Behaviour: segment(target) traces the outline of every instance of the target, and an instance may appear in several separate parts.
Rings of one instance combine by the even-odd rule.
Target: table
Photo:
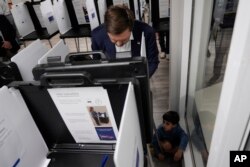
[[[72,28],[68,31],[65,33],[60,35],[60,38],[64,40],[64,39],[69,38],[75,38],[76,48],[77,46],[77,51],[80,52],[80,48],[79,39],[81,37],[91,37],[91,29],[89,24],[83,24],[85,25],[81,25],[77,27]],[[88,44],[87,46],[87,52],[88,50]],[[86,45],[87,43],[87,38],[86,40]]]
[[[42,39],[48,40],[51,47],[52,49],[52,45],[50,39],[58,33],[58,31],[54,32],[53,34],[49,34],[46,28],[42,28],[42,31],[34,31],[31,33],[21,38],[20,37],[20,41],[24,41],[22,42],[29,41],[39,39],[44,40]],[[25,42],[24,45],[25,47]]]

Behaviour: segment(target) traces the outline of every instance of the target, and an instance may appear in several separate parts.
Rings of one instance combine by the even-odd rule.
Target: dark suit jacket
[[[158,49],[157,47],[155,33],[152,27],[151,28],[148,24],[138,21],[134,21],[134,26],[132,31],[134,39],[134,40],[131,41],[131,47],[132,57],[140,56],[141,42],[142,31],[143,32],[144,32],[146,47],[146,51],[149,69],[149,74],[151,77],[157,68],[159,63],[158,56]],[[95,28],[92,32],[92,50],[99,50],[103,51],[106,56],[107,59],[115,59],[116,57],[116,51],[115,44],[111,42],[111,41],[108,36],[106,29],[104,25],[100,25],[99,27]],[[95,56],[94,58],[96,59],[101,58]]]
[[[13,54],[17,53],[17,52],[20,48],[20,47],[16,40],[16,31],[9,21],[7,20],[6,16],[2,15],[0,15],[0,30],[2,33],[4,37],[5,42],[6,41],[9,41],[12,45],[12,49],[10,50]],[[5,55],[5,50],[6,49],[2,48],[0,50],[0,56],[5,56],[4,53]]]

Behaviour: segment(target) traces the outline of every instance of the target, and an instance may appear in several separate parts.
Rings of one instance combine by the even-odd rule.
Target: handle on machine
[[[89,56],[92,55],[101,55],[99,56],[103,59],[105,59],[105,56],[103,52],[99,51],[91,51],[87,52],[83,52],[70,54],[66,57],[65,62],[71,62],[69,63],[75,62],[87,60],[91,60],[93,59]]]
[[[65,73],[44,73],[41,77],[41,85],[46,86],[54,87],[58,87],[81,86],[93,85],[93,81],[90,74],[86,72],[69,73],[63,72]]]

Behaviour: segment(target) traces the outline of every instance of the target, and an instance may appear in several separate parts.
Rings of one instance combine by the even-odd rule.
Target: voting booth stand
[[[47,166],[52,167],[70,167],[95,166],[122,167],[133,166],[140,167],[147,166],[146,155],[147,155],[146,144],[151,141],[153,132],[152,107],[149,89],[148,69],[146,59],[142,57],[138,57],[131,59],[123,59],[112,61],[85,61],[77,60],[67,57],[65,63],[50,63],[37,65],[33,70],[34,77],[36,81],[30,82],[13,82],[8,86],[3,86],[0,90],[0,104],[2,107],[0,115],[1,140],[0,151],[0,166],[17,166],[24,167],[28,166],[39,167]]]

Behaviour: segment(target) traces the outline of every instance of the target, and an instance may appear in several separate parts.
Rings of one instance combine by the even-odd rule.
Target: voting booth
[[[81,0],[70,0],[72,1],[64,0],[53,0],[53,8],[58,25],[60,34],[60,38],[64,40],[68,38],[74,38],[75,40],[76,47],[78,52],[80,52],[80,43],[79,38],[83,37],[89,37],[91,36],[91,30],[87,13],[86,4]],[[86,38],[85,39],[86,45],[88,48],[87,40]]]
[[[0,89],[0,105],[3,106],[0,115],[1,140],[0,151],[0,166],[14,166],[27,167],[25,166],[42,167],[46,166],[53,167],[65,167],[100,166],[119,167],[136,166],[140,167],[147,166],[146,160],[146,143],[151,141],[152,135],[152,113],[149,89],[148,71],[146,59],[142,57],[113,61],[78,61],[72,62],[72,58],[68,57],[66,62],[62,63],[51,63],[39,65],[33,69],[34,78],[37,80],[33,82],[13,82],[9,87],[5,86]]]
[[[107,4],[108,7],[112,5],[119,5],[123,4],[127,6],[128,6],[129,9],[134,12],[135,17],[137,20],[141,20],[142,18],[143,12],[143,8],[146,3],[144,0],[106,0]],[[98,0],[100,1],[102,0]]]
[[[19,40],[26,41],[40,39],[44,39],[48,40],[51,47],[52,47],[52,45],[50,41],[51,38],[58,33],[58,28],[57,24],[52,7],[51,1],[50,0],[46,0],[41,2],[42,1],[21,2],[17,4],[14,4],[11,10],[12,16],[13,14],[14,21],[20,35],[21,35],[21,39]]]
[[[27,47],[22,50],[15,55],[11,58],[11,62],[15,63],[19,70],[23,80],[26,81],[32,81],[33,79],[32,68],[36,66],[38,62],[39,59],[49,51],[49,49],[38,39],[33,42]]]
[[[135,19],[140,20],[142,20],[143,10],[144,6],[145,8],[146,2],[143,0],[86,0],[86,6],[90,23],[91,29],[92,30],[101,24],[105,23],[104,22],[104,16],[107,9],[109,7],[113,5],[125,5],[134,13]]]

